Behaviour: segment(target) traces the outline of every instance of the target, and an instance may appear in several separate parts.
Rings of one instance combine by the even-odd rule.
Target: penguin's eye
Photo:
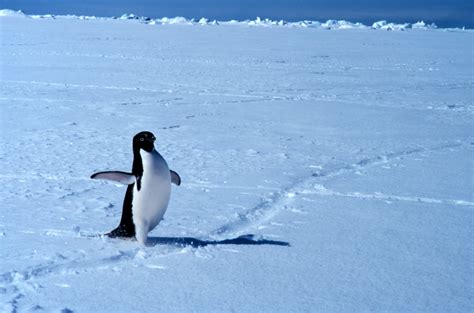
[[[140,142],[141,140],[143,143],[144,139],[145,138],[140,138]]]

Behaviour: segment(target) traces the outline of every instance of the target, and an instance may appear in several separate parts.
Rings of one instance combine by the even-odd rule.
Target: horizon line
[[[353,28],[373,28],[389,30],[402,30],[414,28],[433,29],[446,29],[469,30],[474,29],[465,26],[459,27],[440,27],[434,22],[426,22],[422,19],[417,19],[417,22],[393,22],[386,19],[376,19],[369,25],[359,22],[355,22],[345,19],[329,19],[322,21],[306,19],[293,21],[291,20],[266,18],[262,18],[258,16],[254,19],[231,19],[227,20],[209,19],[206,17],[199,17],[173,16],[151,17],[130,13],[124,13],[120,15],[103,16],[97,15],[57,14],[50,13],[42,14],[31,14],[24,11],[5,8],[1,8],[0,11],[7,11],[6,14],[0,15],[0,17],[9,16],[8,12],[21,15],[32,18],[53,18],[57,17],[87,19],[110,19],[133,20],[138,20],[150,24],[158,22],[162,24],[177,24],[180,19],[183,23],[200,24],[217,24],[222,23],[226,24],[239,23],[246,23],[252,26],[262,26],[266,25],[271,26],[299,26],[329,28],[332,26],[347,26],[339,28],[351,28],[349,26],[353,26]]]

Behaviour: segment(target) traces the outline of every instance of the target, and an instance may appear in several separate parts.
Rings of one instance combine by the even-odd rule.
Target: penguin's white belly
[[[132,216],[135,227],[136,237],[138,241],[145,243],[149,232],[157,226],[162,219],[167,208],[170,197],[171,183],[170,171],[166,162],[159,153],[154,150],[150,153],[141,149],[140,154],[142,158],[143,170],[143,175],[140,182],[141,186],[139,191],[137,182],[134,187],[132,206]]]

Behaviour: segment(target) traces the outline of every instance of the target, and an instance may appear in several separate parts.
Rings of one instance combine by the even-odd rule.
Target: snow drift
[[[90,20],[99,19],[110,19],[135,20],[152,25],[166,25],[170,24],[189,25],[230,25],[274,27],[278,26],[282,27],[294,27],[334,29],[362,29],[366,28],[388,30],[405,30],[413,28],[420,29],[435,29],[438,27],[433,23],[427,24],[422,21],[417,22],[412,24],[408,23],[399,24],[395,23],[389,23],[385,20],[376,22],[371,26],[367,26],[360,23],[354,23],[343,20],[329,20],[325,22],[312,21],[308,20],[296,22],[289,22],[282,20],[272,20],[267,18],[262,19],[258,16],[255,20],[235,21],[237,20],[225,21],[210,20],[203,17],[198,20],[181,17],[176,17],[172,18],[166,17],[154,19],[132,14],[124,14],[119,17],[105,17],[87,16],[65,15],[53,15],[49,14],[41,15],[27,15],[20,11],[16,11],[4,9],[0,11],[0,16],[40,18],[66,18]]]
[[[0,312],[439,312],[470,312],[473,306],[473,189],[474,119],[472,61],[473,31],[444,31],[421,24],[400,27],[408,31],[373,31],[398,28],[383,21],[371,26],[338,21],[289,23],[258,19],[244,22],[173,19],[146,19],[129,15],[115,19],[57,16],[27,16],[19,12],[1,11],[0,140]],[[130,170],[132,158],[131,141],[134,134],[145,129],[157,135],[156,147],[182,179],[181,187],[172,189],[171,200],[165,218],[151,234],[146,247],[132,240],[116,240],[99,236],[119,224],[125,187],[90,180],[89,175],[98,170]]]

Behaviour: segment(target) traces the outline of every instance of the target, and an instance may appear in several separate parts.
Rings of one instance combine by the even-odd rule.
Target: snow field
[[[1,37],[0,158],[2,166],[0,196],[0,308],[6,312],[337,312],[466,312],[472,310],[472,266],[473,176],[472,31],[410,28],[403,32],[384,32],[361,28],[328,31],[319,27],[252,27],[222,24],[217,27],[152,24],[120,19],[36,18],[0,16]],[[148,246],[140,246],[136,241],[116,240],[94,236],[116,227],[120,218],[124,187],[88,179],[95,170],[129,170],[132,161],[131,137],[144,129],[157,135],[156,147],[183,179],[182,186],[173,188],[166,218],[150,235]]]

